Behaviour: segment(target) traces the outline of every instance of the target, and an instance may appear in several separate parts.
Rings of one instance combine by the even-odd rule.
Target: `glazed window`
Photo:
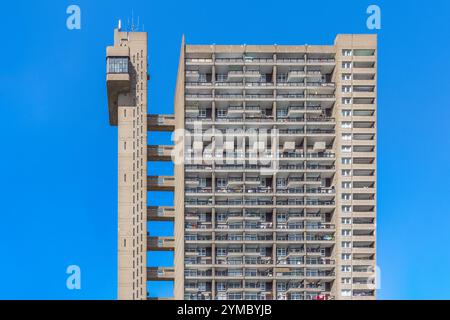
[[[107,73],[128,73],[128,69],[129,59],[128,57],[110,57],[108,58],[107,59]]]

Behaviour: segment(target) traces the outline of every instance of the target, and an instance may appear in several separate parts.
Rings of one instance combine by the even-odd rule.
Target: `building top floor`
[[[249,53],[272,54],[287,54],[291,53],[320,54],[334,54],[338,49],[347,47],[351,48],[372,49],[376,48],[377,44],[377,34],[339,34],[336,37],[333,45],[276,45],[248,45],[244,44],[240,45],[215,45],[217,44],[206,45],[186,44],[186,54],[190,55],[214,53],[219,54],[240,54]]]

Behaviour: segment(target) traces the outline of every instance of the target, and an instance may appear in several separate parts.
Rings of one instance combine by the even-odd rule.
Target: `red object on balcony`
[[[327,299],[326,295],[317,295],[315,299],[316,300],[327,300]]]

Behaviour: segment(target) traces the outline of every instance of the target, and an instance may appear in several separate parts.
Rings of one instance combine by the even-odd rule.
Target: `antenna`
[[[140,16],[137,17],[137,24],[135,24],[134,15],[134,11],[132,8],[131,17],[131,25],[130,22],[130,18],[127,18],[127,26],[126,31],[129,32],[135,32],[139,31],[140,27]],[[121,23],[120,21],[120,25],[121,27]],[[144,25],[143,26],[144,28]]]

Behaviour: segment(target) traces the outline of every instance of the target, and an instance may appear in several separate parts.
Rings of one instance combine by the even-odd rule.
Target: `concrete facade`
[[[114,36],[114,46],[107,48],[107,61],[108,65],[107,76],[108,104],[110,115],[110,124],[118,127],[118,300],[143,300],[147,298],[147,256],[147,114],[147,34],[143,32],[122,32],[115,29]],[[122,70],[120,65],[116,68],[108,67],[115,64],[114,59],[125,59],[129,70]]]
[[[146,299],[146,281],[174,280],[174,299],[267,300],[287,300],[376,299],[376,170],[377,40],[375,35],[338,35],[333,46],[228,45],[189,45],[182,39],[173,115],[147,115],[146,34],[115,32],[115,47],[108,49],[108,57],[121,57],[127,54],[125,47],[129,48],[130,67],[144,74],[135,79],[132,72],[108,74],[110,123],[119,127],[119,299]],[[142,249],[174,252],[174,268],[163,268],[153,265],[146,270],[145,253]],[[174,162],[174,177],[147,177],[146,161],[171,161],[170,153]],[[169,191],[174,193],[174,207],[147,207],[146,191]],[[146,231],[146,221],[174,221],[174,237],[153,237]],[[174,131],[174,146],[146,146],[146,131]],[[124,142],[133,147],[140,165],[132,161],[130,150],[124,148]],[[124,180],[125,175],[138,177],[136,185]],[[120,246],[125,241],[133,246]],[[125,111],[134,118],[125,118]]]

